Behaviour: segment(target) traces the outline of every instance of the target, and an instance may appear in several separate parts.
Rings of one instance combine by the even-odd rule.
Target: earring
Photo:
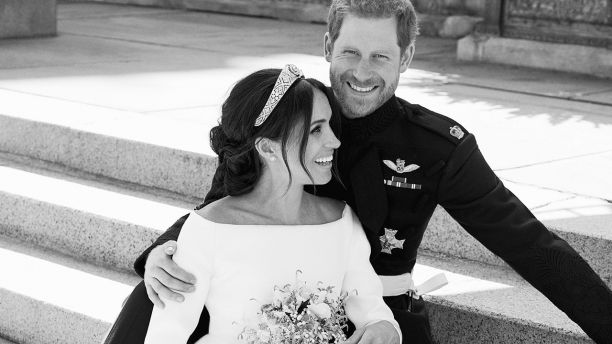
[[[270,159],[272,161],[276,161],[276,157],[275,156],[271,156]]]

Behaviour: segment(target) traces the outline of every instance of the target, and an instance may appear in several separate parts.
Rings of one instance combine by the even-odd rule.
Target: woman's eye
[[[321,131],[321,127],[317,126],[318,127],[313,128],[310,133],[313,134],[322,132]]]

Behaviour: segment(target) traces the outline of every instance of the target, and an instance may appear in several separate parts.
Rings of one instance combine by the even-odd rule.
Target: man
[[[415,12],[408,0],[334,0],[331,5],[325,42],[325,58],[330,64],[331,85],[343,115],[340,134],[342,144],[338,156],[338,165],[343,186],[337,181],[316,189],[319,194],[345,200],[357,211],[372,247],[372,263],[377,273],[382,276],[387,301],[402,329],[404,343],[432,343],[429,324],[422,300],[414,300],[404,292],[389,292],[389,285],[410,287],[409,278],[416,261],[417,250],[428,222],[437,204],[442,205],[468,232],[505,261],[579,325],[598,343],[612,343],[612,292],[579,255],[565,242],[547,230],[514,195],[503,186],[482,157],[473,135],[453,120],[395,97],[400,74],[407,70],[414,53],[414,42],[417,30]],[[135,268],[144,278],[149,298],[158,305],[163,304],[159,296],[180,301],[181,295],[169,289],[188,292],[193,286],[190,275],[171,261],[171,255],[178,235],[185,215],[136,261]],[[376,329],[367,329],[350,337],[350,343],[370,343],[378,334]],[[217,174],[205,204],[224,196],[222,182]],[[207,316],[204,311],[199,326],[194,339],[206,332]],[[570,277],[560,271],[574,271]]]

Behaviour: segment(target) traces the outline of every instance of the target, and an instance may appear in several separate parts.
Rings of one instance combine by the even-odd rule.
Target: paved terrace
[[[307,75],[328,82],[328,65],[322,57],[322,42],[325,26],[237,16],[136,7],[78,3],[59,5],[59,36],[55,38],[0,41],[0,114],[42,121],[209,155],[213,154],[207,143],[208,130],[217,120],[220,104],[234,82],[251,71],[266,67],[279,67],[290,62],[300,65]],[[455,62],[455,41],[422,37],[417,42],[416,55],[411,69],[402,75],[397,95],[456,119],[476,135],[485,157],[504,182],[542,219],[550,223],[575,222],[591,229],[600,228],[603,235],[612,213],[612,81],[575,75],[481,64]]]

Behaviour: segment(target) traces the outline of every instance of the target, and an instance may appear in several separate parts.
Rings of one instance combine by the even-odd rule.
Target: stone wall
[[[327,18],[327,13],[331,0],[87,0],[94,2],[137,5],[194,10],[265,17],[276,18],[286,20],[308,22],[325,23]]]
[[[506,0],[504,19],[502,33],[504,37],[520,38],[541,41],[597,46],[612,48],[612,1],[608,0]]]
[[[56,0],[0,0],[0,38],[32,37],[41,36],[55,35],[57,31],[56,4]]]
[[[468,15],[482,17],[485,11],[486,0],[411,0],[419,13],[447,15]]]

